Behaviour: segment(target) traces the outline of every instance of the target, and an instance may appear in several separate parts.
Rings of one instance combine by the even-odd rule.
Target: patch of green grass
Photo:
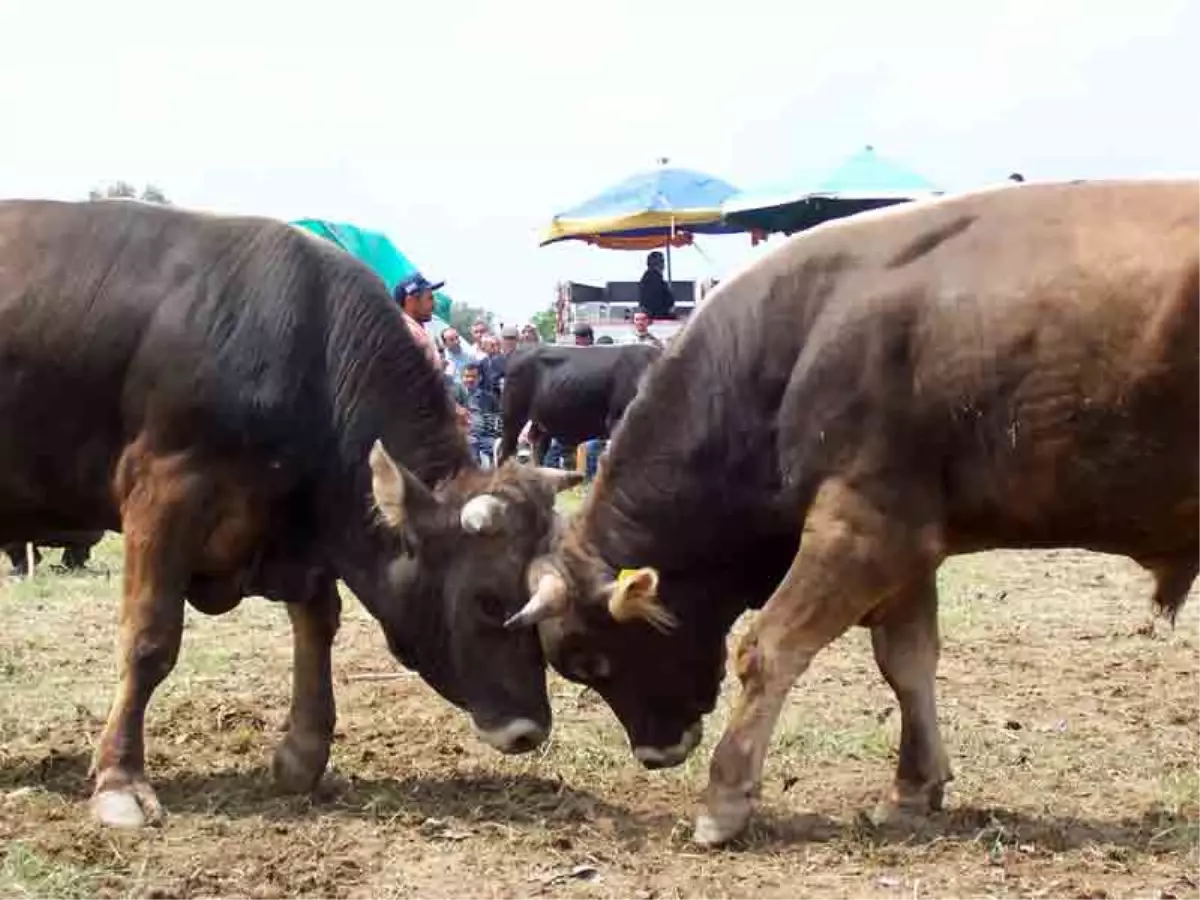
[[[589,485],[583,484],[558,494],[556,504],[557,511],[561,514],[568,515],[576,513],[581,507],[589,489]]]
[[[7,897],[34,897],[81,898],[95,895],[98,874],[95,870],[53,860],[36,852],[21,841],[14,841],[8,845],[0,862],[0,895]]]
[[[1160,802],[1165,812],[1174,815],[1195,816],[1200,808],[1200,772],[1192,769],[1171,772],[1161,777],[1159,790]]]
[[[852,759],[887,759],[892,753],[892,741],[887,729],[883,726],[869,725],[839,729],[829,727],[829,723],[786,723],[779,730],[774,751],[782,757],[798,757],[805,760],[831,759],[835,760]]]

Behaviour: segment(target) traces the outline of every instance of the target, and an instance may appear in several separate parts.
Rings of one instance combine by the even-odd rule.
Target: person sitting
[[[639,307],[654,319],[672,318],[675,301],[673,294],[663,275],[664,267],[664,257],[660,251],[652,251],[647,258],[647,268],[639,281]]]
[[[473,456],[487,469],[495,466],[495,447],[501,433],[501,418],[498,398],[481,384],[479,364],[473,362],[465,365],[461,371],[462,387],[466,395],[464,404],[468,417],[467,433],[468,445]]]

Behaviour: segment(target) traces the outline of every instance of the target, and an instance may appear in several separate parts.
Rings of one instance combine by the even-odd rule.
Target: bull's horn
[[[567,589],[562,577],[556,574],[548,573],[539,578],[537,589],[524,607],[505,622],[505,627],[510,629],[531,626],[547,619],[560,615],[565,612],[567,597]]]
[[[481,494],[468,501],[461,510],[460,521],[462,528],[469,533],[483,533],[489,531],[495,526],[505,507],[505,502],[490,494]]]
[[[657,595],[659,580],[659,573],[654,568],[641,568],[634,570],[622,570],[611,590],[608,605],[609,612],[613,619],[619,622],[642,620],[662,632],[670,631],[677,623],[673,614],[662,604]]]

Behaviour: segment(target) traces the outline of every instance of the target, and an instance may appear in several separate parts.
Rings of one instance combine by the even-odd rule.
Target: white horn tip
[[[473,498],[463,506],[460,517],[460,522],[463,529],[470,533],[481,533],[489,530],[503,510],[505,505],[503,501],[489,494],[483,494]]]
[[[557,576],[546,574],[539,581],[538,588],[524,607],[503,623],[507,629],[531,626],[561,613],[566,599],[565,586]]]

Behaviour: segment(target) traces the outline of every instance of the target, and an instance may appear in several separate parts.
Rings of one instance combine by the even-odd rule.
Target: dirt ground
[[[682,768],[652,773],[638,766],[615,719],[595,696],[554,678],[556,729],[549,744],[528,757],[505,758],[474,740],[467,721],[410,673],[393,680],[361,680],[363,673],[399,673],[373,623],[351,599],[334,656],[340,717],[332,780],[319,798],[282,797],[273,790],[267,767],[287,706],[291,642],[284,610],[258,599],[217,620],[189,611],[182,658],[148,714],[149,772],[169,813],[165,827],[132,834],[101,829],[88,819],[86,770],[111,697],[120,561],[120,539],[110,535],[94,559],[95,573],[76,577],[44,570],[30,581],[0,585],[0,896],[216,897],[547,896],[578,897],[854,896],[1195,897],[1198,893],[1198,693],[1200,609],[1195,590],[1174,632],[1162,623],[1149,630],[1149,577],[1127,561],[1074,551],[985,554],[951,560],[940,573],[945,646],[940,674],[940,720],[957,777],[947,794],[947,810],[916,826],[875,828],[864,815],[891,777],[899,728],[894,700],[874,668],[866,633],[855,632],[827,650],[795,688],[769,756],[760,812],[748,838],[730,850],[704,852],[688,844],[694,804],[706,779],[707,757],[727,714],[724,704],[709,720],[704,746]]]

